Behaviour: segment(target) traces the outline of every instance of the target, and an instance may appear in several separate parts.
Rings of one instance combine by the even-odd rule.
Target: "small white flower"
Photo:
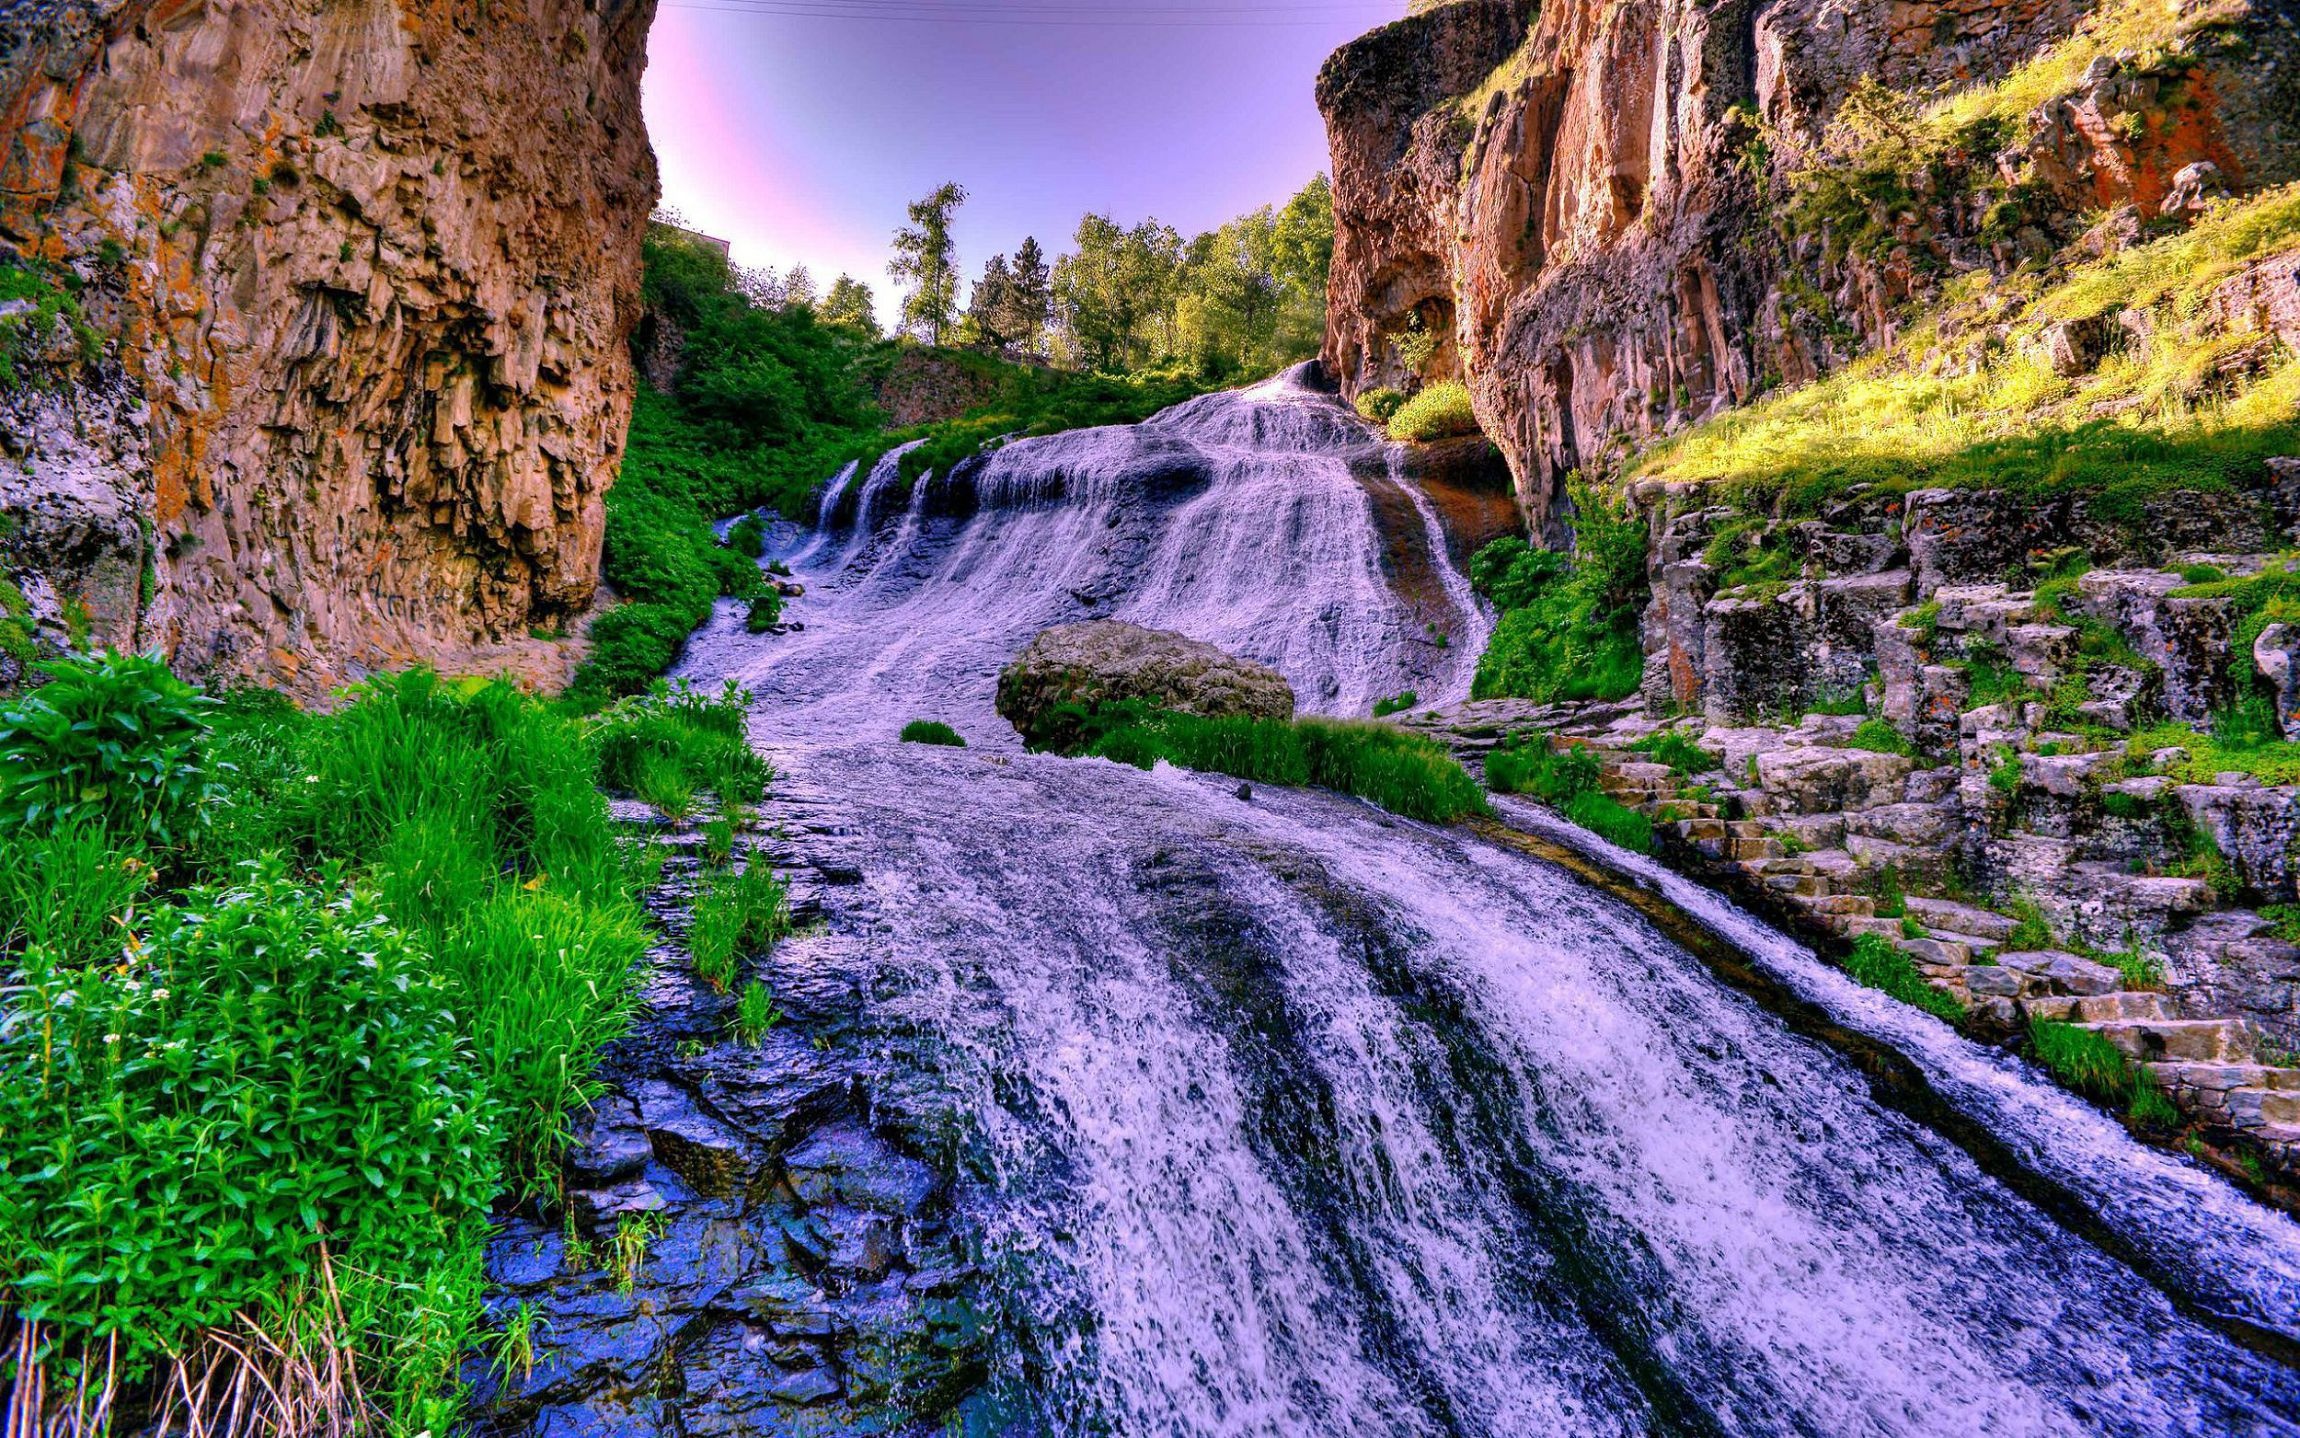
[[[107,1033],[104,1037],[106,1044],[116,1044],[120,1041],[122,1036],[118,1033]]]

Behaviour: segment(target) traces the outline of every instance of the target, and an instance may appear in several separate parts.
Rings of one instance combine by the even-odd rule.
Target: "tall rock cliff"
[[[639,239],[657,188],[638,97],[653,0],[0,0],[0,262],[0,557],[16,587],[0,594],[16,621],[166,653],[187,673],[270,678],[308,695],[372,667],[414,661],[550,673],[549,646],[526,637],[584,610],[597,586],[605,491],[618,465],[634,385],[626,340],[639,308]]]
[[[2293,0],[1558,0],[1459,0],[1386,26],[1335,54],[1317,88],[1332,144],[1337,232],[1324,360],[1350,395],[1376,385],[1465,378],[1482,422],[1510,459],[1529,526],[1556,534],[1562,475],[1779,386],[1809,379],[1890,338],[1910,307],[1962,273],[2006,274],[2184,218],[2214,193],[2288,180],[2300,169],[2300,8]],[[1935,97],[2009,76],[1966,114]]]

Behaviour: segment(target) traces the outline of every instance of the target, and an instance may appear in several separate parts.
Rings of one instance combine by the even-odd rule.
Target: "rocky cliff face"
[[[2145,13],[2131,0],[1966,0],[1878,5],[1838,0],[1556,0],[1462,0],[1385,27],[1335,54],[1318,83],[1333,150],[1337,233],[1324,360],[1347,390],[1457,376],[1471,384],[1481,421],[1511,459],[1530,526],[1555,532],[1561,476],[1616,449],[1718,413],[1775,385],[1804,381],[1891,337],[1900,314],[1956,274],[2029,265],[2076,244],[2106,211],[2110,234],[2181,219],[2207,194],[2290,179],[2300,152],[2300,9],[2286,0],[2164,0],[2151,24],[2180,43],[2131,49],[2104,27],[2086,64],[2069,61],[2071,32],[2088,13]],[[1993,81],[2019,68],[2044,99],[2018,112],[1919,127],[1916,100],[1942,86]],[[1418,372],[1408,370],[1398,339],[1418,327],[1441,341]]]
[[[0,302],[18,382],[0,393],[0,508],[9,520],[5,559],[31,618],[105,642],[166,650],[187,673],[267,677],[309,694],[373,666],[414,661],[551,671],[549,647],[526,636],[584,610],[596,587],[605,491],[619,462],[633,382],[626,340],[637,313],[640,229],[657,190],[638,103],[650,0],[9,0],[0,41],[0,260],[13,254],[16,291],[57,290],[62,303]]]

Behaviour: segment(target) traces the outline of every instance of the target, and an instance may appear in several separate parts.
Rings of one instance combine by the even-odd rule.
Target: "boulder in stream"
[[[1041,632],[999,675],[996,706],[1033,748],[1059,747],[1070,727],[1061,713],[1067,704],[1093,708],[1126,700],[1205,717],[1245,716],[1288,719],[1294,714],[1295,697],[1288,681],[1276,670],[1180,634],[1116,621],[1092,621],[1052,627]]]

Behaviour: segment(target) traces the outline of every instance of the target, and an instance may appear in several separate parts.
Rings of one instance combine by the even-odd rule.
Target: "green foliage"
[[[71,270],[38,262],[26,264],[0,263],[0,304],[19,301],[30,307],[0,317],[0,393],[35,382],[25,369],[34,344],[49,341],[60,325],[70,330],[80,364],[93,364],[101,355],[101,337],[87,322],[79,297],[80,280]]]
[[[2014,895],[2003,907],[2016,921],[2015,928],[2006,940],[2007,946],[2014,952],[2050,949],[2056,942],[2056,937],[2048,919],[2039,905],[2027,895]]]
[[[754,1046],[759,1045],[781,1016],[774,1002],[771,991],[763,982],[753,979],[746,984],[739,998],[735,1020],[735,1030],[739,1041]]]
[[[1402,391],[1389,387],[1378,387],[1363,392],[1355,402],[1355,409],[1361,417],[1377,425],[1387,426],[1408,398]]]
[[[241,1315],[273,1315],[315,1282],[323,1238],[333,1250],[350,1309],[385,1334],[419,1323],[424,1283],[480,1236],[496,1179],[497,1110],[458,1031],[452,986],[366,896],[326,880],[299,885],[275,863],[254,863],[228,885],[193,890],[152,914],[133,965],[68,969],[41,950],[24,954],[11,1007],[20,1033],[39,1037],[0,1047],[0,1289],[27,1318],[55,1325],[68,1348],[91,1354],[113,1338],[132,1377],[206,1327],[236,1327]],[[357,1325],[368,1383],[387,1382],[402,1356]]]
[[[1870,718],[1858,726],[1847,741],[1847,746],[1868,751],[1909,756],[1914,756],[1914,748],[1894,726],[1882,719]]]
[[[1519,732],[1487,756],[1484,767],[1487,786],[1497,793],[1528,795],[1556,808],[1571,822],[1620,847],[1643,853],[1653,852],[1651,821],[1605,794],[1600,787],[1602,765],[1592,751],[1580,746],[1554,747],[1546,734]]]
[[[725,547],[749,559],[756,560],[763,554],[765,545],[765,525],[755,511],[745,511],[730,528],[725,540]]]
[[[2023,774],[2020,756],[2010,745],[1998,744],[1991,750],[1991,759],[1987,774],[1987,782],[1993,790],[2008,797],[2017,793]]]
[[[966,747],[966,741],[946,722],[920,719],[907,722],[900,732],[899,741],[949,747]]]
[[[762,798],[772,770],[747,741],[750,695],[730,680],[715,695],[685,682],[656,680],[645,693],[623,699],[593,718],[586,730],[596,762],[598,782],[610,790],[630,793],[661,808],[663,798],[683,796],[682,813],[696,791],[713,791],[723,804],[754,804]]]
[[[1536,550],[1521,536],[1509,535],[1491,541],[1472,556],[1469,576],[1473,589],[1505,612],[1529,607],[1554,580],[1569,571],[1569,557],[1552,550]]]
[[[1909,956],[1880,935],[1864,934],[1855,939],[1845,961],[1847,972],[1858,982],[1952,1023],[1961,1020],[1965,1009],[1953,996],[1933,987],[1917,969]]]
[[[1869,891],[1875,898],[1875,915],[1882,918],[1904,919],[1906,915],[1906,889],[1901,869],[1897,863],[1888,862],[1875,872],[1869,883]],[[1923,937],[1919,934],[1907,937]]]
[[[957,278],[954,241],[950,229],[953,213],[968,198],[962,185],[947,182],[907,208],[908,224],[897,231],[890,246],[895,257],[888,265],[889,272],[897,281],[909,280],[913,289],[902,305],[903,327],[928,344],[939,345],[955,318],[957,306]]]
[[[16,828],[0,830],[0,955],[42,949],[52,961],[74,968],[119,959],[136,905],[152,883],[154,868],[135,846],[122,844],[101,827],[83,821],[38,829]]]
[[[48,681],[0,707],[0,825],[45,830],[64,823],[84,823],[165,845],[186,836],[200,820],[200,809],[214,792],[202,762],[205,716],[212,702],[175,677],[158,658],[114,654],[53,660],[38,666]]]
[[[1373,715],[1377,718],[1383,718],[1412,709],[1420,702],[1418,696],[1414,691],[1408,690],[1378,701],[1373,705]]]
[[[1660,730],[1629,745],[1631,751],[1647,755],[1654,762],[1666,764],[1680,774],[1689,776],[1708,772],[1719,768],[1719,761],[1680,730]]]
[[[1529,549],[1502,548],[1482,565],[1473,559],[1473,583],[1480,572],[1495,599],[1524,597],[1522,606],[1505,607],[1479,665],[1472,692],[1475,698],[1519,697],[1544,702],[1584,699],[1618,699],[1635,691],[1644,673],[1639,622],[1647,595],[1645,566],[1646,526],[1627,502],[1577,482],[1570,490],[1575,510],[1575,549],[1571,565],[1561,571]]]
[[[2028,1036],[2034,1056],[2066,1086],[2102,1102],[2113,1104],[2131,1104],[2143,1085],[2152,1094],[2155,1088],[2113,1043],[2099,1033],[2070,1024],[2032,1019]]]
[[[750,601],[745,616],[745,627],[747,632],[755,634],[768,632],[778,626],[782,619],[782,594],[771,587],[764,590]]]
[[[1388,434],[1394,441],[1423,442],[1481,433],[1468,389],[1459,382],[1445,381],[1426,386],[1397,409],[1388,423]]]
[[[1393,812],[1434,823],[1449,823],[1488,811],[1479,787],[1439,743],[1383,724],[1322,719],[1281,720],[1239,717],[1209,718],[1124,703],[1085,716],[1064,751],[1150,768],[1160,761],[1273,785],[1328,788],[1363,798]]]
[[[739,959],[767,950],[789,931],[787,888],[767,864],[754,858],[739,873],[715,872],[706,876],[693,906],[687,945],[698,977],[717,992],[725,992],[734,978]]]

